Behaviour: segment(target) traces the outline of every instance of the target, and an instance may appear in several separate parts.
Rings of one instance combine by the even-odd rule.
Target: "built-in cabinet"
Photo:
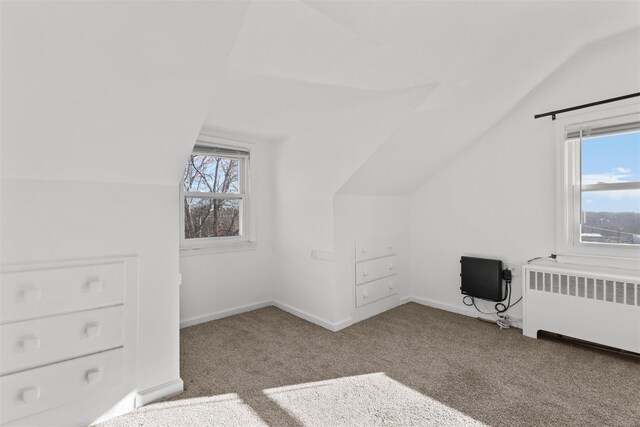
[[[0,425],[45,425],[53,419],[58,424],[90,423],[105,415],[110,404],[117,403],[135,389],[136,337],[136,302],[135,293],[137,270],[135,259],[122,258],[4,267],[0,273]],[[124,409],[132,409],[135,401],[131,398]],[[103,405],[87,404],[105,399]]]
[[[355,243],[355,287],[356,295],[355,304],[357,308],[391,296],[398,293],[398,262],[396,237],[392,235],[384,236],[373,236],[358,238]]]

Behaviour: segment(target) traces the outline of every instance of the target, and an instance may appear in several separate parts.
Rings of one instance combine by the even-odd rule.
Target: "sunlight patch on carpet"
[[[208,397],[202,397],[157,403],[146,406],[128,414],[108,421],[101,425],[105,427],[146,426],[246,426],[264,427],[268,425],[256,414],[256,412],[248,405],[235,393]]]
[[[276,403],[292,417],[305,426],[401,425],[442,426],[483,426],[486,425],[446,405],[420,393],[390,378],[383,373],[367,374],[262,390],[266,396]]]

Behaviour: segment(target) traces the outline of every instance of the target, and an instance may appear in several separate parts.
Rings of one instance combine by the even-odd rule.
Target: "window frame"
[[[184,168],[179,186],[180,251],[182,255],[197,252],[201,250],[210,250],[226,252],[232,250],[244,250],[255,245],[251,195],[251,156],[253,144],[249,142],[232,139],[220,136],[200,133],[189,156],[195,153],[207,155],[205,151],[198,151],[195,145],[222,149],[246,151],[247,155],[232,154],[220,156],[239,160],[238,173],[240,187],[238,193],[220,193],[184,192]],[[186,239],[185,234],[185,222],[184,201],[186,197],[221,199],[237,199],[241,200],[239,223],[239,236],[230,236],[193,238]]]
[[[587,112],[579,112],[559,117],[555,122],[555,142],[557,146],[557,247],[558,261],[561,262],[634,269],[640,269],[640,245],[627,245],[593,242],[582,242],[580,236],[582,192],[581,181],[581,143],[580,138],[567,139],[568,133],[587,128],[621,124],[640,120],[640,105],[635,101],[612,106],[603,106]],[[588,187],[594,188],[606,185],[610,190],[623,189],[628,186],[624,184],[595,184]]]

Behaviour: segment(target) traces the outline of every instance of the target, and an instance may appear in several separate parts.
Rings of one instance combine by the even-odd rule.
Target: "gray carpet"
[[[410,303],[399,307],[336,333],[331,332],[272,307],[190,327],[181,331],[181,373],[186,389],[183,394],[107,422],[104,426],[254,425],[295,426],[416,425],[452,426],[469,425],[515,426],[640,426],[640,359],[550,339],[535,340],[524,337],[519,329],[499,330],[496,326],[463,316]]]

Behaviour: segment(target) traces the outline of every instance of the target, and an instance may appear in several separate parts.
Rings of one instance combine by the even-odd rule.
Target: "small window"
[[[638,106],[634,105],[592,112],[557,121],[561,149],[559,153],[559,205],[561,212],[558,228],[558,250],[560,254],[576,257],[589,256],[589,262],[598,262],[592,257],[602,257],[603,265],[614,265],[606,259],[634,260],[630,262],[620,260],[619,266],[632,265],[640,258],[640,116]],[[569,122],[577,118],[584,119],[580,122]]]
[[[236,240],[246,240],[245,225],[247,214],[249,151],[197,143],[187,162],[181,188],[182,204],[183,242],[206,242]]]

